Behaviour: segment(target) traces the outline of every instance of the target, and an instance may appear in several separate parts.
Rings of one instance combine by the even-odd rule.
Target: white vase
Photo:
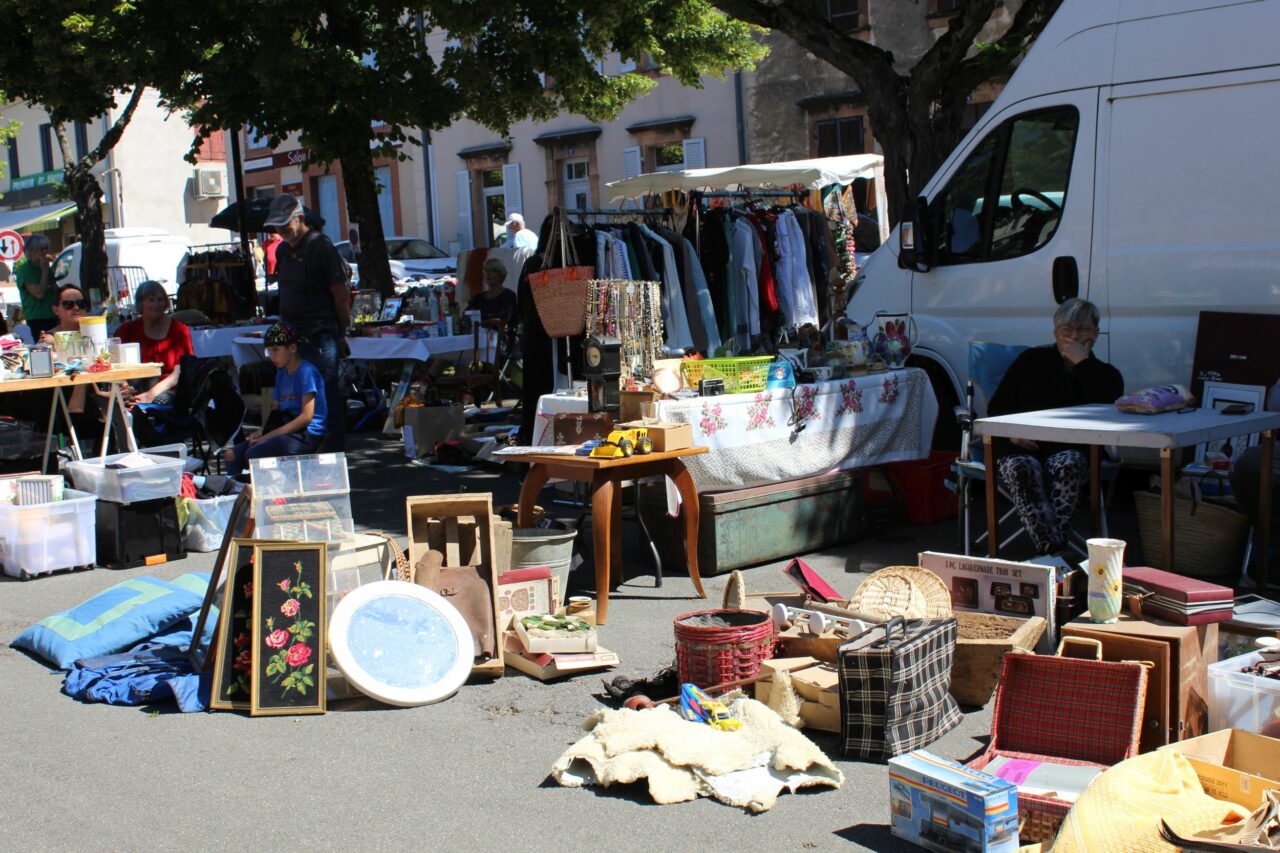
[[[1123,585],[1122,580],[1123,557],[1126,544],[1123,540],[1102,538],[1087,539],[1089,576],[1088,581],[1088,606],[1091,617],[1095,623],[1112,623],[1117,622],[1121,607]]]

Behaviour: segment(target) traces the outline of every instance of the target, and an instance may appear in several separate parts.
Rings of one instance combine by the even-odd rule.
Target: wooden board
[[[406,498],[408,557],[411,566],[416,564],[426,550],[438,550],[446,555],[446,566],[478,565],[486,569],[493,605],[494,626],[501,624],[497,596],[497,561],[492,510],[492,495],[487,492],[448,495],[413,496]],[[504,669],[503,644],[500,635],[495,643],[496,653],[494,658],[476,661],[471,676],[502,677]]]
[[[1021,618],[974,612],[956,611],[954,615],[958,622],[958,635],[952,671],[950,693],[960,704],[980,707],[989,701],[998,682],[1005,654],[1011,652],[1031,652],[1046,630],[1047,622],[1043,617]]]
[[[12,379],[0,381],[0,393],[46,389],[100,383],[115,383],[147,378],[159,377],[163,366],[153,363],[133,365],[117,366],[110,371],[101,373],[79,373],[71,378],[60,372],[51,377]]]

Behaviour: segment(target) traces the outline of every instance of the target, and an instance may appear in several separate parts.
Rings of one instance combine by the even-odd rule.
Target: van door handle
[[[1061,256],[1054,259],[1052,270],[1052,285],[1054,298],[1057,304],[1061,304],[1067,300],[1078,296],[1079,290],[1079,278],[1077,264],[1075,258],[1071,256]]]

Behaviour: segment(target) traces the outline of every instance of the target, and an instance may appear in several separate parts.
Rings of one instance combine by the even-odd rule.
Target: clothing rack
[[[640,208],[595,208],[563,209],[563,213],[570,216],[671,216],[675,213],[672,208],[667,207],[659,208]]]

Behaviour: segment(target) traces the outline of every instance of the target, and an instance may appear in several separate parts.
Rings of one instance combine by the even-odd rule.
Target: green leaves
[[[315,633],[315,623],[311,621],[300,620],[286,628],[294,636],[294,642],[305,643]]]

